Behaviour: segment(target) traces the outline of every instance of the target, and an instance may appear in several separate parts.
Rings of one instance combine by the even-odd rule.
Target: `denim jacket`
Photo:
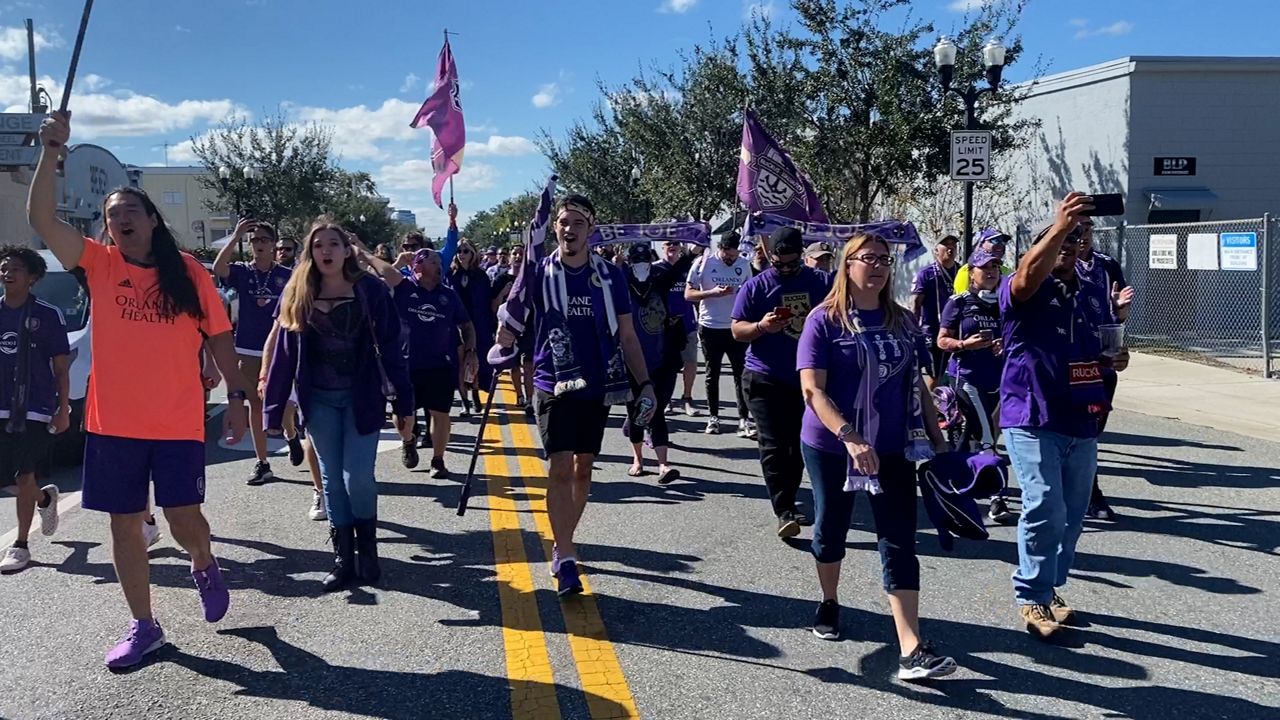
[[[356,429],[362,436],[379,431],[384,425],[387,399],[382,393],[382,381],[372,343],[375,336],[386,375],[397,392],[392,407],[397,416],[411,417],[414,413],[414,397],[409,375],[403,326],[396,308],[386,287],[380,280],[366,276],[354,285],[355,302],[366,308],[373,325],[373,335],[367,326],[362,329],[357,344],[367,349],[358,359],[352,392]],[[264,416],[266,428],[281,428],[285,411],[295,385],[300,424],[304,424],[310,409],[311,363],[303,333],[281,329],[278,333],[266,379],[264,398]]]

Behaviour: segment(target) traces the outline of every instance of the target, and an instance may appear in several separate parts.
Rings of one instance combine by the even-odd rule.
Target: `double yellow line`
[[[526,556],[520,519],[515,500],[509,494],[518,479],[523,481],[528,507],[544,548],[544,557],[551,557],[552,534],[546,505],[547,473],[535,453],[537,449],[528,421],[505,414],[518,464],[518,476],[511,476],[507,455],[492,452],[485,456],[484,471],[491,485],[487,494],[502,617],[507,674],[511,682],[513,719],[559,720],[561,714],[555,690],[554,674],[539,616],[533,576],[535,569]],[[592,720],[639,717],[635,702],[601,618],[588,578],[583,574],[584,593],[560,603],[570,647]],[[504,446],[499,415],[492,415],[484,435],[485,445],[491,448]],[[495,400],[504,405],[514,405],[514,391],[505,379]],[[535,567],[539,571],[546,567],[542,562]]]

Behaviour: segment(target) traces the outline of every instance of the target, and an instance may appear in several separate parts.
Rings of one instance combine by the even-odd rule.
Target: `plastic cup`
[[[1102,354],[1110,356],[1117,355],[1124,346],[1125,340],[1125,326],[1122,324],[1106,324],[1099,327],[1102,350]]]

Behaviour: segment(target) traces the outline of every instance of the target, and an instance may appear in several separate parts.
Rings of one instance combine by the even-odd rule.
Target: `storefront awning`
[[[1152,209],[1171,210],[1205,210],[1213,208],[1217,204],[1218,196],[1206,188],[1147,188],[1143,192],[1150,202]]]

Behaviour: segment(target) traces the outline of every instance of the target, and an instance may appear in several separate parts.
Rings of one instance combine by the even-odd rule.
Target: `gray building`
[[[416,214],[411,211],[403,209],[397,209],[391,214],[391,219],[399,223],[412,226],[417,226]]]
[[[1049,76],[1031,85],[1018,113],[1041,120],[1041,129],[1023,158],[1012,158],[1016,183],[1031,190],[1030,206],[1010,227],[1050,215],[1053,200],[1072,190],[1124,193],[1126,201],[1125,221],[1130,224],[1185,222],[1259,217],[1280,208],[1280,58],[1176,57],[1134,56]]]

